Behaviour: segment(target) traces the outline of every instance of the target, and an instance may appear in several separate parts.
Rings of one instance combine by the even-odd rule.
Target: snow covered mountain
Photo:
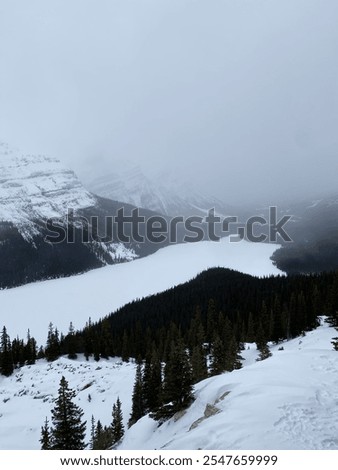
[[[214,197],[200,191],[190,182],[183,181],[178,172],[171,171],[165,172],[151,176],[146,175],[140,167],[127,162],[118,162],[111,173],[103,175],[92,180],[88,175],[85,179],[86,186],[94,193],[106,198],[125,201],[133,205],[171,216],[182,215],[182,216],[201,215],[206,215],[207,211],[213,208],[218,212],[225,215],[234,215],[233,209]]]
[[[128,215],[135,207],[122,202],[107,200],[94,195],[85,189],[75,174],[66,168],[56,159],[40,155],[26,155],[12,149],[2,141],[0,148],[0,287],[10,287],[41,279],[70,275],[109,264],[131,260],[137,257],[147,255],[157,250],[162,245],[147,242],[140,244],[132,242],[121,243],[117,238],[115,231],[107,241],[87,239],[92,226],[93,217],[97,218],[99,231],[105,235],[107,217],[115,216],[120,208]],[[51,233],[50,218],[66,231],[74,234],[72,244],[65,240],[55,243],[46,242],[45,236]],[[145,217],[145,221],[155,213],[142,209],[139,214]],[[146,233],[146,222],[140,225],[140,233]],[[69,211],[75,216],[69,219]]]
[[[41,155],[23,155],[17,150],[13,150],[5,142],[0,142],[0,222],[9,222],[14,224],[23,236],[28,238],[40,232],[38,221],[43,221],[49,218],[63,218],[67,212],[68,208],[72,208],[74,211],[95,206],[97,202],[96,198],[87,191],[72,171],[64,168],[57,159]]]
[[[196,384],[194,402],[179,419],[173,418],[159,427],[148,415],[127,430],[119,449],[214,449],[308,449],[338,449],[338,422],[337,397],[338,353],[332,349],[331,340],[337,332],[322,320],[321,326],[301,337],[283,343],[283,351],[280,345],[271,346],[272,357],[256,363],[257,351],[254,344],[246,344],[242,369],[212,377]],[[76,403],[84,410],[87,423],[87,441],[89,441],[91,415],[106,425],[110,423],[112,406],[118,396],[121,398],[125,429],[131,412],[131,398],[135,374],[135,363],[123,363],[118,359],[102,360],[98,363],[91,359],[87,362],[81,357],[74,361],[62,357],[51,364],[42,359],[32,366],[24,366],[8,379],[0,375],[0,449],[38,449],[41,428],[46,416],[50,419],[50,411],[53,407],[61,376],[65,376],[71,388],[76,390]]]

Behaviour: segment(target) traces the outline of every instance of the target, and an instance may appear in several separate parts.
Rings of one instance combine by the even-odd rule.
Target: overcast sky
[[[112,171],[115,159],[134,161],[145,167],[160,169],[170,166],[191,181],[196,181],[210,192],[232,203],[267,199],[270,203],[282,197],[302,197],[322,191],[338,191],[338,0],[0,0],[0,139],[27,152],[52,154],[83,176],[92,165],[92,175]]]

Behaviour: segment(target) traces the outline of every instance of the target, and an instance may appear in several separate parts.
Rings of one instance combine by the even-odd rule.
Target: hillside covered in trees
[[[223,268],[214,268],[204,272],[191,281],[159,294],[130,303],[97,323],[93,324],[89,321],[84,329],[73,337],[67,336],[62,345],[63,352],[67,352],[68,342],[75,342],[77,351],[87,354],[105,357],[118,355],[123,357],[146,358],[155,346],[160,358],[165,361],[171,341],[181,336],[186,346],[191,350],[202,341],[211,345],[217,336],[224,338],[226,329],[237,343],[255,341],[258,335],[262,335],[267,340],[278,342],[284,339],[289,339],[315,327],[318,315],[323,314],[332,315],[335,311],[338,299],[338,275],[334,273],[326,273],[318,275],[258,278]]]

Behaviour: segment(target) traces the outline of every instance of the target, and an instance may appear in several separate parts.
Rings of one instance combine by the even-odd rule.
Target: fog
[[[129,160],[154,173],[169,168],[190,182],[231,203],[245,203],[253,200],[275,202],[280,199],[311,197],[323,192],[338,192],[338,4],[336,0],[31,0],[0,0],[0,139],[29,152],[55,155],[84,178],[101,175],[113,170],[115,160]]]

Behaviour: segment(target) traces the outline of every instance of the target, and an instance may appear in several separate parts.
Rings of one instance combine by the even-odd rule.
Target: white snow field
[[[160,292],[191,279],[207,268],[220,266],[259,276],[283,273],[271,264],[270,256],[279,246],[271,244],[264,244],[244,242],[230,243],[227,237],[218,242],[202,242],[169,246],[147,257],[122,264],[109,266],[71,277],[34,283],[16,288],[0,290],[0,326],[5,325],[11,338],[16,337],[26,337],[28,328],[39,344],[45,344],[49,321],[62,332],[67,333],[70,321],[79,329],[84,326],[89,317],[94,321],[114,311],[132,300]]]
[[[272,357],[262,362],[256,362],[257,353],[255,345],[246,345],[247,349],[243,353],[245,360],[242,369],[207,379],[196,385],[194,402],[182,417],[176,420],[174,418],[160,426],[147,416],[142,419],[127,431],[120,449],[320,449],[338,449],[338,353],[332,349],[331,340],[338,333],[322,321],[322,325],[318,329],[283,344],[284,350],[279,350],[281,345],[271,347]],[[134,363],[121,364],[118,359],[85,362],[83,358],[73,361],[62,358],[52,364],[40,359],[35,366],[26,366],[18,370],[10,378],[0,377],[0,449],[39,449],[40,430],[45,417],[49,418],[61,376],[65,376],[71,388],[77,391],[76,401],[84,410],[89,430],[92,415],[106,425],[110,423],[112,406],[118,395],[121,399],[125,425],[129,418],[135,370]],[[211,416],[203,419],[206,408]]]

